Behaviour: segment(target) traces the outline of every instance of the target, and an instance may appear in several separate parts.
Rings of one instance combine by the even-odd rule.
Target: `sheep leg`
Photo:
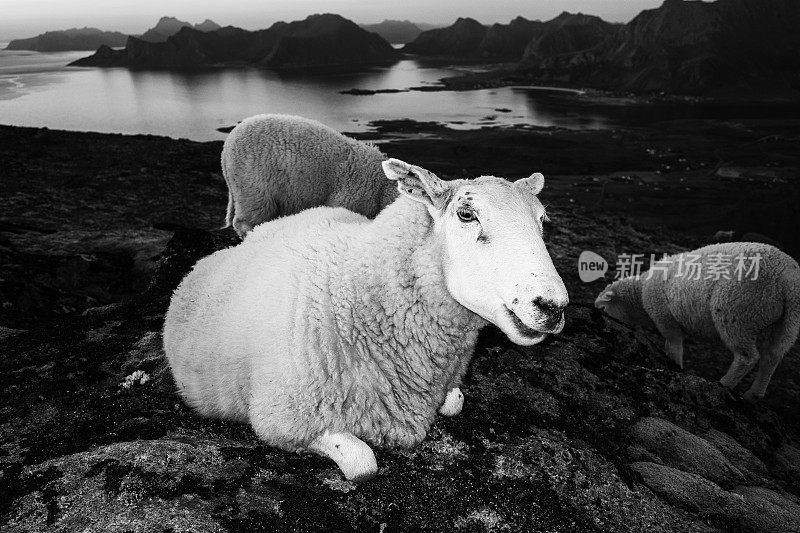
[[[751,386],[743,396],[746,401],[751,402],[755,402],[763,398],[772,376],[779,363],[780,363],[784,355],[769,349],[761,359],[756,376]]]
[[[734,359],[725,375],[720,380],[720,384],[732,390],[753,367],[759,359],[759,354],[754,345],[734,351]]]
[[[654,323],[659,332],[665,339],[665,354],[683,370],[683,356],[684,352],[683,343],[684,336],[679,324],[675,320],[669,312],[661,310],[667,307],[665,301],[662,308],[659,304],[656,309],[646,311],[653,317]]]
[[[234,229],[238,236],[242,239],[252,230],[253,226],[249,223],[236,215],[233,219],[232,225]]]
[[[680,336],[665,339],[665,351],[672,361],[673,361],[682,369],[684,368],[683,361],[684,350],[683,343],[683,337]]]
[[[459,387],[453,387],[447,394],[444,402],[438,412],[443,416],[452,417],[458,415],[461,411],[463,407],[464,399],[463,393],[461,391]]]
[[[277,203],[272,197],[262,198],[257,196],[247,201],[243,200],[235,205],[235,213],[232,224],[237,234],[242,239],[256,226],[264,222],[277,218],[280,214]]]
[[[330,433],[326,432],[313,440],[308,447],[309,451],[328,457],[334,461],[343,473],[346,479],[358,482],[366,481],[374,477],[377,472],[377,464],[375,456],[371,448],[360,439],[349,433]]]

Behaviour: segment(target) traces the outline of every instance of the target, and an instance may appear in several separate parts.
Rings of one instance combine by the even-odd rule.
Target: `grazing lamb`
[[[694,336],[719,339],[735,355],[732,364],[720,381],[725,387],[734,388],[760,359],[758,374],[744,397],[750,402],[763,398],[774,370],[797,339],[800,328],[800,267],[791,257],[772,246],[759,243],[737,242],[709,245],[697,250],[665,258],[655,263],[645,274],[616,281],[604,289],[594,304],[622,322],[656,327],[666,340],[665,351],[679,366],[683,367],[683,336]]]
[[[257,224],[317,206],[339,206],[371,218],[397,197],[397,190],[385,179],[381,164],[387,157],[373,146],[345,136],[319,122],[295,116],[273,114],[253,116],[244,120],[231,131],[224,144],[221,160],[223,174],[229,189],[229,194],[225,227],[233,226],[238,235],[242,238]]]
[[[476,344],[479,329],[491,321],[519,345],[532,345],[563,328],[567,293],[542,240],[543,207],[537,197],[545,179],[538,173],[514,183],[494,177],[444,182],[428,171],[392,158],[382,164],[387,177],[395,182],[403,195],[372,220],[341,208],[320,207],[260,225],[240,244],[200,260],[174,293],[164,324],[164,348],[181,395],[199,414],[250,422],[258,436],[268,444],[290,451],[308,450],[333,458],[348,479],[365,480],[377,473],[377,464],[369,444],[411,447],[422,440],[437,412],[450,416],[460,411],[463,396],[458,388]]]

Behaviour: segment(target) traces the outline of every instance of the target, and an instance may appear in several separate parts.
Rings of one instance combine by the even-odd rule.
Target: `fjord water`
[[[362,96],[339,93],[351,89],[401,89],[434,84],[441,78],[460,74],[456,67],[430,67],[409,58],[387,67],[377,67],[358,72],[291,75],[256,69],[218,69],[182,72],[160,70],[134,71],[121,68],[108,69],[67,67],[67,63],[90,54],[86,52],[42,53],[4,50],[5,44],[0,43],[0,124],[114,133],[153,134],[204,141],[225,138],[216,128],[233,125],[245,117],[260,113],[288,113],[311,117],[343,132],[367,131],[370,121],[404,119],[440,122],[454,128],[475,128],[483,126],[521,124],[546,127],[585,128],[613,128],[677,118],[725,118],[732,110],[701,105],[677,104],[644,104],[636,100],[518,87],[463,91],[386,93]],[[739,105],[732,113],[740,116],[747,110]],[[764,117],[764,109],[755,109],[753,115]]]
[[[67,67],[66,63],[89,54],[84,52],[43,53],[0,50],[0,123],[74,130],[129,133],[147,133],[202,140],[222,139],[225,135],[215,130],[257,113],[281,113],[300,114],[320,121],[341,131],[364,131],[370,121],[380,119],[409,119],[444,122],[456,127],[477,127],[481,125],[523,123],[545,126],[568,125],[570,117],[558,118],[538,109],[524,92],[508,88],[459,92],[407,92],[359,96],[339,93],[351,89],[401,89],[435,83],[439,78],[459,74],[453,68],[425,68],[412,60],[405,60],[388,67],[372,68],[361,72],[291,75],[256,69],[219,69],[189,72],[153,71]]]

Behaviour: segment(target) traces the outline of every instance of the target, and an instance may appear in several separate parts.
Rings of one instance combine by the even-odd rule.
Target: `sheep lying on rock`
[[[458,388],[474,349],[479,331],[488,321],[497,325],[517,344],[532,345],[563,328],[567,293],[542,240],[543,206],[536,197],[545,179],[538,173],[514,183],[494,177],[444,182],[426,170],[394,159],[382,163],[387,177],[395,181],[402,196],[372,220],[341,208],[321,207],[259,225],[240,244],[200,260],[174,293],[164,324],[164,347],[180,393],[186,402],[203,415],[250,422],[259,437],[271,445],[293,451],[310,450],[334,459],[348,479],[364,480],[376,473],[374,453],[364,441],[377,445],[413,446],[423,439],[440,406],[443,414],[457,414],[464,398]]]
[[[720,380],[725,387],[734,388],[760,359],[758,374],[744,398],[753,401],[763,397],[774,370],[797,339],[800,328],[800,267],[791,257],[772,246],[759,243],[736,242],[711,245],[692,251],[665,258],[653,264],[648,272],[616,281],[605,288],[594,304],[622,322],[656,327],[666,340],[665,351],[678,365],[683,366],[683,340],[686,335],[720,339],[735,357],[728,371]]]
[[[242,239],[257,224],[317,206],[339,206],[371,218],[397,197],[397,191],[385,178],[380,165],[387,157],[375,147],[345,136],[319,122],[295,116],[273,114],[253,116],[243,121],[232,130],[225,141],[221,159],[223,175],[229,188],[229,195],[225,227],[232,226]]]

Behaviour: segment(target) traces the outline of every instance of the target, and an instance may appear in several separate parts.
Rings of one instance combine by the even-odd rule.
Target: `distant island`
[[[100,46],[118,47],[123,46],[127,40],[128,36],[119,32],[103,31],[96,28],[84,27],[86,28],[75,28],[59,31],[51,31],[29,38],[12,40],[7,46],[6,50],[27,50],[43,52],[95,50]]]
[[[95,28],[84,27],[58,31],[51,31],[29,38],[12,40],[7,46],[7,50],[28,50],[42,52],[96,50],[102,46],[117,48],[125,46],[129,36],[121,32],[105,31]],[[216,23],[208,19],[201,23],[194,25],[177,19],[173,17],[162,17],[153,28],[149,29],[138,38],[151,42],[163,42],[176,33],[183,27],[189,27],[204,32],[217,30],[221,27]]]
[[[73,66],[186,69],[222,66],[252,66],[280,70],[315,68],[336,68],[378,64],[396,61],[400,55],[388,42],[377,34],[366,31],[353,22],[336,14],[317,14],[292,23],[279,22],[264,30],[250,31],[230,26],[207,32],[185,26],[162,42],[150,42],[134,37],[129,37],[123,50],[115,50],[107,46],[101,46],[94,55],[72,62]]]
[[[424,31],[434,29],[436,26],[424,23],[414,23],[407,20],[388,20],[388,19],[376,24],[361,24],[360,26],[365,30],[376,33],[392,44],[404,44],[414,40]]]
[[[229,26],[221,28],[209,20],[195,27],[167,16],[141,37],[128,37],[123,50],[114,50],[112,45],[100,46],[94,55],[71,63],[78,66],[181,69],[220,66],[250,66],[280,70],[355,67],[393,62],[406,54],[442,61],[490,64],[490,71],[444,79],[440,86],[425,86],[425,90],[473,89],[518,84],[549,85],[606,90],[619,93],[676,95],[723,98],[800,100],[800,31],[800,3],[796,0],[718,0],[714,2],[665,0],[660,7],[643,11],[627,24],[610,23],[594,15],[565,12],[546,22],[518,17],[505,24],[485,25],[471,18],[459,18],[449,27],[426,29],[409,21],[386,20],[378,24],[362,26],[335,14],[313,15],[301,21],[276,23],[266,30],[249,31]],[[372,94],[376,92],[354,87],[348,94]],[[407,42],[399,52],[388,43]],[[383,88],[383,92],[408,88]]]
[[[472,19],[460,18],[451,26],[424,32],[403,47],[402,52],[428,57],[461,61],[510,62],[507,66],[489,73],[445,80],[447,88],[471,88],[526,83],[580,87],[635,93],[663,93],[702,96],[762,98],[766,96],[795,99],[800,98],[800,32],[795,31],[800,23],[800,2],[793,0],[719,0],[712,2],[666,0],[659,8],[643,11],[627,24],[612,24],[592,15],[563,13],[551,21],[530,21],[520,17],[505,25],[485,26]]]

